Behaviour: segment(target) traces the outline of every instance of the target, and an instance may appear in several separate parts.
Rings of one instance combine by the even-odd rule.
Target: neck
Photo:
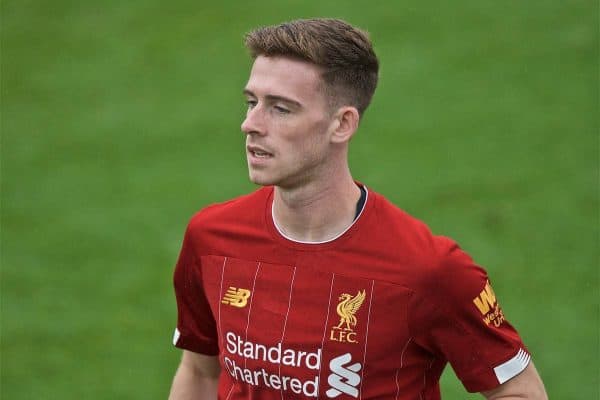
[[[333,239],[346,230],[354,221],[357,203],[360,197],[360,190],[353,180],[347,166],[342,174],[319,181],[315,181],[293,188],[283,188],[276,185],[273,206],[273,218],[277,226],[285,236],[294,240],[305,242],[323,242]]]

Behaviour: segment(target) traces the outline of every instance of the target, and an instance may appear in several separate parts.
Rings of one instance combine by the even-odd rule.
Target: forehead
[[[268,95],[284,96],[292,98],[302,103],[315,99],[316,92],[320,92],[321,78],[321,71],[316,65],[303,61],[282,57],[272,57],[258,56],[255,60],[251,70],[246,89],[259,96]]]

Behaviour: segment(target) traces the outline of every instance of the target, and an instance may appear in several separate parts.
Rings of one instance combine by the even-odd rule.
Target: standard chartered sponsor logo
[[[321,358],[321,348],[314,352],[299,351],[291,348],[283,348],[280,342],[273,346],[269,346],[244,340],[238,335],[232,332],[226,332],[226,349],[229,354],[238,356],[247,359],[264,361],[276,365],[282,365],[319,371]],[[264,368],[256,369],[251,369],[238,365],[231,357],[224,356],[224,364],[227,371],[233,378],[254,386],[263,385],[272,389],[289,391],[309,397],[317,397],[318,393],[319,379],[317,374],[311,379],[303,381],[297,378],[282,375],[269,371]]]
[[[281,343],[268,347],[262,344],[246,341],[231,331],[226,334],[227,346],[227,351],[231,354],[235,354],[242,357],[250,359],[267,361],[274,364],[281,364],[289,366],[299,367],[304,366],[313,370],[319,370],[320,366],[321,352],[321,348],[314,352],[297,351],[291,348],[283,349]]]
[[[334,398],[342,394],[346,394],[355,398],[358,397],[359,392],[357,387],[361,380],[360,376],[356,373],[361,370],[361,364],[357,362],[351,365],[346,365],[350,363],[352,358],[350,353],[347,353],[331,360],[329,366],[332,372],[328,378],[328,384],[332,387],[325,392],[329,398]]]
[[[239,366],[233,360],[228,357],[224,357],[225,366],[230,375],[234,378],[254,386],[263,385],[271,389],[288,391],[290,390],[297,394],[302,394],[307,397],[317,397],[319,382],[318,376],[313,377],[315,379],[303,381],[297,378],[275,374],[268,372],[263,368],[257,370],[253,370]]]

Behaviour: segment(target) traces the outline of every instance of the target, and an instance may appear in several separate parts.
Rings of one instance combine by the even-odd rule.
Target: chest
[[[293,265],[276,264],[218,256],[202,256],[199,274],[216,323],[222,365],[229,379],[245,382],[251,389],[263,388],[312,397],[319,391],[328,393],[332,398],[341,395],[352,396],[390,386],[390,390],[396,390],[397,371],[403,367],[403,351],[410,341],[408,325],[408,309],[412,293],[405,287],[385,280],[370,278],[366,265],[334,265],[331,260],[313,260],[309,262],[301,258],[294,260]]]

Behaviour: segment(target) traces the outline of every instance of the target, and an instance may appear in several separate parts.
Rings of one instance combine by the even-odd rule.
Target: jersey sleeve
[[[421,328],[415,340],[438,357],[446,359],[469,392],[479,392],[492,389],[519,374],[529,364],[530,356],[517,332],[506,319],[485,270],[474,263],[472,259],[454,243],[444,238],[444,249],[441,263],[433,272],[422,289],[423,296],[418,296],[414,322]]]
[[[215,355],[219,353],[216,324],[207,299],[204,293],[203,286],[200,260],[196,257],[193,246],[193,240],[188,226],[174,272],[174,285],[177,307],[177,324],[172,343],[179,348],[207,355]]]

